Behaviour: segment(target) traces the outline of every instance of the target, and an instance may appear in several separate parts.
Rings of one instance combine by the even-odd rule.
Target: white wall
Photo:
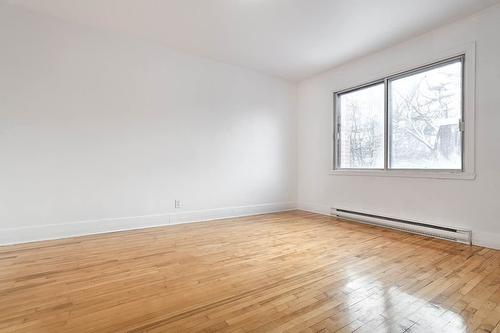
[[[290,83],[241,68],[174,52],[161,46],[102,32],[8,6],[0,6],[0,244],[202,219],[286,209],[294,206],[296,185],[296,87]],[[182,200],[183,208],[174,210],[174,199]]]
[[[0,244],[59,237],[286,209],[294,207],[296,199],[300,208],[327,213],[332,205],[445,224],[472,227],[476,243],[500,248],[500,224],[496,207],[500,201],[500,95],[497,90],[500,85],[500,6],[394,47],[352,62],[300,83],[298,89],[292,84],[244,69],[174,52],[161,46],[95,30],[5,5],[0,5]],[[346,176],[330,175],[332,90],[363,82],[411,62],[424,54],[433,54],[471,41],[477,41],[476,118],[476,180],[462,180]],[[174,199],[182,200],[183,208],[174,210]],[[298,101],[298,123],[295,109]]]
[[[300,83],[298,90],[298,199],[300,208],[327,213],[331,207],[343,207],[393,216],[434,222],[442,224],[471,227],[476,243],[500,248],[500,219],[499,215],[500,193],[500,38],[500,6],[496,6],[481,13],[380,52],[354,61]],[[443,51],[471,41],[477,41],[476,66],[476,127],[475,144],[477,176],[475,180],[456,180],[330,175],[331,165],[332,115],[333,91],[365,82],[382,73],[391,74],[394,69],[415,61],[423,55],[439,54]]]

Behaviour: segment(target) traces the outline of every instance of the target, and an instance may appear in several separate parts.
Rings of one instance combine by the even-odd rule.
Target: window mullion
[[[389,166],[389,153],[388,149],[389,145],[389,133],[388,128],[389,124],[388,119],[388,100],[389,102],[388,80],[386,77],[384,80],[384,170],[388,170]]]

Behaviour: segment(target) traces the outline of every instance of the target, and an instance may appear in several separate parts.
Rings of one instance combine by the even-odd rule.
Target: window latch
[[[465,125],[464,121],[459,121],[459,130],[460,132],[464,132],[465,130]]]

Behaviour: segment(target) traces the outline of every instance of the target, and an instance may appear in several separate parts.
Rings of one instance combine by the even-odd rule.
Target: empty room
[[[0,333],[169,332],[423,332],[457,332],[500,333],[500,113],[500,0],[0,0]]]

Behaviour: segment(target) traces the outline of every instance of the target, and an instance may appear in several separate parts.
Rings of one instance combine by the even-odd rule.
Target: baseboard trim
[[[493,249],[500,250],[500,234],[493,233],[473,230],[472,235],[473,235],[472,244]],[[331,208],[329,205],[319,204],[308,202],[298,202],[297,205],[297,209],[323,215],[331,216]]]
[[[329,216],[331,208],[327,205],[308,202],[297,203],[291,202],[280,202],[255,205],[229,207],[190,211],[176,212],[161,214],[88,220],[38,226],[31,226],[16,228],[8,228],[0,229],[0,246],[34,242],[38,241],[59,239],[89,235],[172,225],[186,223],[204,222],[218,219],[242,217],[297,209]],[[473,231],[473,244],[489,248],[500,250],[500,234],[478,231]]]
[[[331,208],[327,205],[308,202],[299,202],[297,205],[297,209],[309,212],[316,213],[323,215],[330,215]]]
[[[498,250],[500,250],[500,234],[498,234],[487,232],[477,231],[473,232],[473,244],[481,246]]]
[[[293,202],[280,202],[243,206],[229,207],[190,211],[176,212],[161,214],[138,216],[110,218],[106,218],[93,220],[87,220],[37,226],[31,226],[15,228],[8,228],[0,229],[0,246],[33,242],[38,241],[59,239],[89,235],[146,228],[172,225],[184,223],[202,222],[220,219],[255,215],[276,212],[292,210],[296,209],[296,204]]]

